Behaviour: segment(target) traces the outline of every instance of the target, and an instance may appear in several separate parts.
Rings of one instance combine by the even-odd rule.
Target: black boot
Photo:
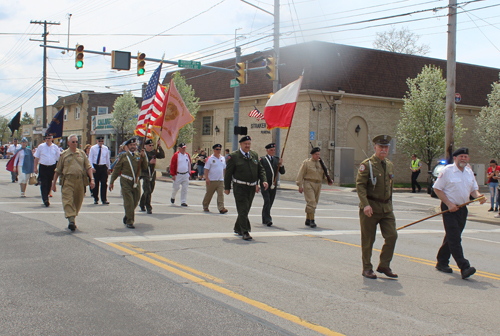
[[[311,220],[310,219],[306,219],[305,224],[306,226],[310,226]]]
[[[315,222],[315,220],[310,220],[310,226],[311,228],[315,228],[317,226]]]

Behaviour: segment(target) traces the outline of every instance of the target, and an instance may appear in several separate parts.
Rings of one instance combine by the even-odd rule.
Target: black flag
[[[8,124],[8,128],[9,127],[12,133],[11,136],[13,136],[14,132],[20,128],[21,112],[20,110]]]

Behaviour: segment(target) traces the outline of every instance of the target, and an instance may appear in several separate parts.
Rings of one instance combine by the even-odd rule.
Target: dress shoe
[[[250,233],[247,232],[243,233],[242,238],[244,240],[252,240],[252,237],[248,234]]]
[[[269,227],[273,225],[273,224],[272,220],[270,223],[269,221],[266,225]]]
[[[473,275],[476,271],[477,270],[473,267],[468,267],[468,268],[461,270],[461,275],[462,279],[465,279]]]
[[[50,205],[49,201],[45,201],[44,203],[45,207],[49,207]]]
[[[372,271],[374,270],[364,270],[362,273],[363,276],[370,279],[377,279],[377,275]]]
[[[170,199],[172,205],[173,204],[175,203],[175,199],[173,198]]]
[[[68,226],[68,230],[69,228],[73,233],[76,229],[76,226],[74,222],[70,222]]]
[[[134,229],[135,229],[135,226],[132,224],[127,224],[127,228]]]
[[[126,220],[127,222],[127,218],[125,215],[123,218],[123,224],[126,225],[127,225]]]
[[[415,193],[417,192],[413,190],[411,193]]]
[[[494,209],[492,207],[487,211],[490,212],[494,211]]]
[[[380,265],[377,269],[377,272],[382,273],[389,277],[394,278],[398,278],[398,275],[392,272],[392,270],[388,267],[380,267]]]
[[[98,203],[98,201],[94,201],[94,204],[97,205]]]
[[[234,233],[238,235],[239,236],[243,235],[239,232],[235,230]]]
[[[205,212],[209,212],[211,211],[207,208],[203,208],[203,211]]]
[[[146,210],[146,208],[142,206],[140,206],[140,210],[141,212],[145,212]]]
[[[104,205],[108,205],[111,204],[107,201],[102,201],[102,204]]]
[[[448,266],[450,265],[445,265],[438,263],[437,263],[435,267],[437,270],[446,273],[453,273],[453,271],[451,267]]]
[[[499,210],[497,206],[494,211],[497,212],[499,212],[497,211]]]
[[[225,208],[224,208],[218,212],[222,213],[220,214],[224,214],[228,212],[229,211]]]
[[[187,207],[188,206],[187,203],[181,203],[181,206]]]
[[[307,226],[311,226],[310,225],[311,220],[310,219],[306,219],[305,221],[305,225]]]
[[[310,220],[310,225],[308,225],[312,228],[316,228],[317,226],[315,222],[315,220]]]
[[[153,214],[151,209],[148,209],[147,212],[147,214]]]

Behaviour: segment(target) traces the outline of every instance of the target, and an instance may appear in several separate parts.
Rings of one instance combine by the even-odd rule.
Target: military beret
[[[128,145],[132,143],[136,143],[137,141],[138,140],[134,137],[131,138],[126,141],[125,141],[124,145]]]
[[[375,145],[388,146],[390,145],[391,137],[392,136],[386,135],[379,135],[373,138],[373,142]]]
[[[463,147],[458,149],[453,152],[453,157],[460,156],[458,155],[467,154],[468,156],[469,152],[469,149],[465,147]]]
[[[177,146],[180,148],[186,148],[186,144],[182,142],[183,143],[181,143]]]
[[[247,135],[245,136],[243,136],[239,141],[239,143],[247,141],[251,141],[251,137]]]
[[[148,139],[145,141],[145,145],[148,145],[153,144],[153,140],[152,139]]]
[[[321,151],[322,150],[318,147],[314,147],[311,151],[310,154],[313,154]]]
[[[271,143],[267,145],[266,144],[265,149],[269,149],[277,147],[276,146],[276,144],[275,143]]]
[[[220,144],[216,144],[211,147],[214,149],[218,148],[221,149],[222,147],[222,145]]]
[[[104,138],[104,136],[100,135],[95,137],[97,138],[95,139],[99,140],[103,140]]]

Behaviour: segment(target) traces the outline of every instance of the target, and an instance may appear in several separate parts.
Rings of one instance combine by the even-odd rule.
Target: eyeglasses
[[[72,141],[69,143],[78,143],[78,141]]]
[[[104,142],[104,140],[100,140],[97,142]]]

